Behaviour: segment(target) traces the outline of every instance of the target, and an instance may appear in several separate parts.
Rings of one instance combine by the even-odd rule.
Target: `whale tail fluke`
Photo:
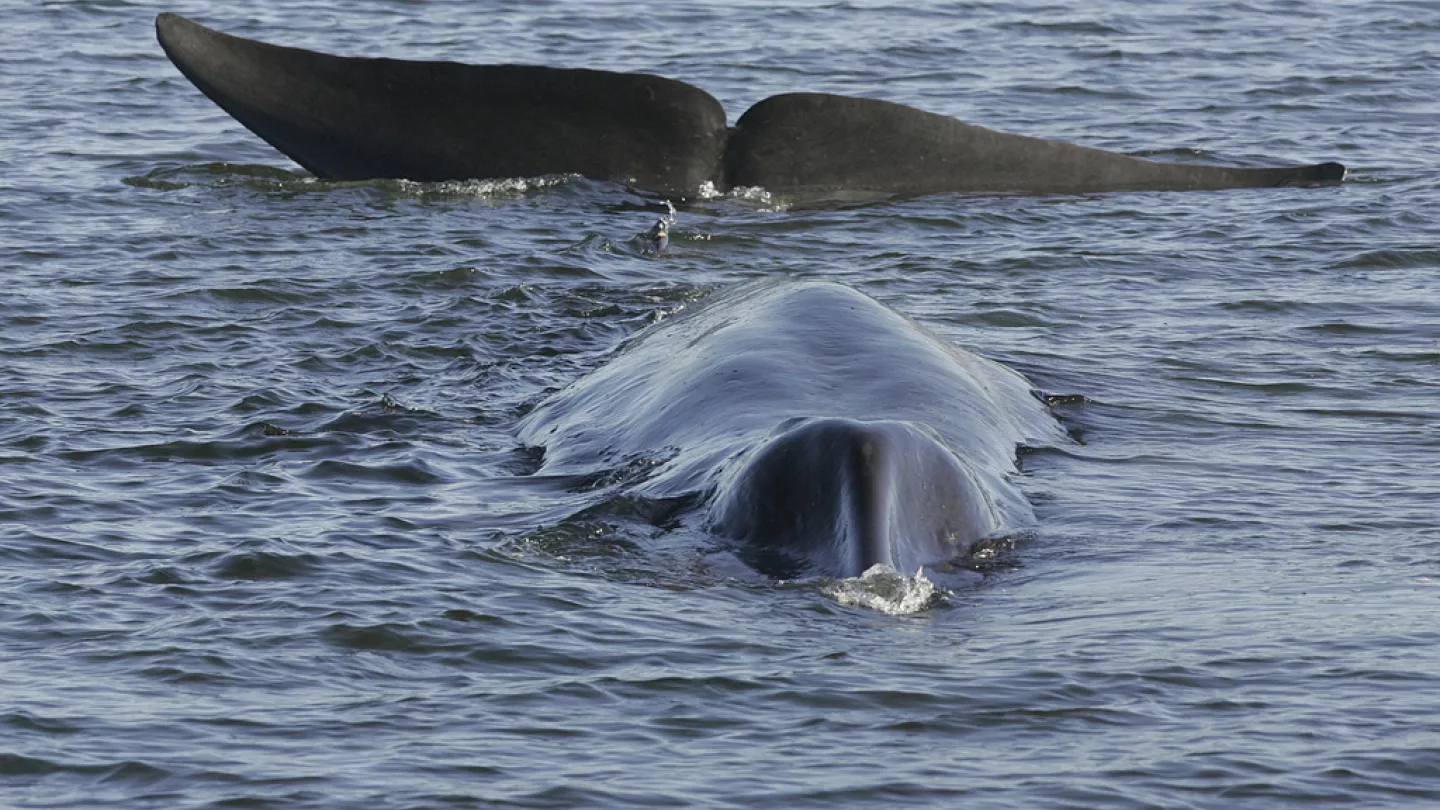
[[[837,188],[914,193],[949,191],[978,192],[1077,193],[1135,190],[1178,190],[1276,186],[1344,179],[1344,167],[1336,162],[1295,168],[1247,168],[1194,164],[1165,163],[1067,143],[999,132],[893,102],[816,93],[793,93],[770,97],[752,106],[738,121],[725,151],[726,178],[732,185],[824,191]]]
[[[654,75],[516,65],[469,65],[447,62],[343,57],[263,43],[220,33],[169,12],[156,17],[157,38],[169,58],[199,89],[249,129],[317,176],[338,180],[392,178],[433,181],[577,174],[679,198],[751,185],[782,193],[849,191],[894,194],[953,192],[1081,193],[1128,190],[1214,189],[1318,183],[1343,180],[1345,167],[1334,163],[1286,169],[1257,169],[1158,162],[1070,144],[998,132],[892,102],[815,93],[784,94],[759,101],[728,130],[721,103],[698,87]]]
[[[342,57],[263,43],[220,33],[169,12],[156,17],[157,39],[171,60],[201,91],[248,128],[318,177],[340,180],[390,178],[431,181],[534,176],[571,173],[676,195],[690,194],[714,176],[727,131],[723,109],[712,96],[688,84],[652,75],[514,65],[471,66],[453,63]]]
[[[1318,164],[1302,167],[1296,170],[1298,176],[1297,183],[1317,183],[1340,182],[1344,180],[1347,174],[1347,169],[1343,164],[1336,162],[1326,162]]]

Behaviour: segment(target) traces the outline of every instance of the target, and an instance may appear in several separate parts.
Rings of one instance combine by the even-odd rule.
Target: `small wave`
[[[627,561],[639,555],[640,549],[633,539],[626,537],[612,523],[590,520],[575,520],[556,526],[546,527],[529,532],[509,545],[520,553],[532,553],[564,563],[594,562],[608,560]]]
[[[904,576],[888,565],[878,564],[865,571],[860,577],[832,581],[821,588],[821,592],[842,605],[863,607],[892,615],[910,615],[925,611],[944,603],[949,594],[926,577],[923,568],[912,577]]]
[[[223,579],[246,580],[268,580],[287,579],[304,576],[320,569],[320,558],[311,554],[287,554],[264,551],[245,551],[227,555],[220,560],[213,570],[214,575]]]
[[[270,187],[298,188],[304,185],[312,186],[324,182],[310,176],[270,166],[213,162],[209,163],[159,167],[143,175],[124,177],[121,182],[128,186],[163,191],[182,190],[195,185],[210,186],[219,186],[237,183],[249,183]]]
[[[412,637],[415,628],[406,625],[384,624],[360,626],[341,623],[328,628],[323,634],[327,641],[339,647],[360,651],[416,652],[428,649],[428,645]]]
[[[4,714],[0,714],[0,726],[6,726],[26,731],[34,731],[53,734],[71,734],[79,732],[81,728],[67,721],[57,718],[48,717],[17,710]]]
[[[76,463],[92,464],[113,469],[125,469],[141,463],[172,462],[218,462],[263,459],[279,452],[333,447],[342,444],[331,437],[314,437],[298,436],[292,431],[276,428],[268,423],[259,423],[228,436],[210,440],[180,439],[162,442],[67,450],[57,453],[58,457]]]
[[[422,200],[430,200],[469,197],[490,198],[518,197],[583,181],[579,174],[561,174],[526,177],[423,182],[403,179],[344,181],[329,180],[270,166],[214,162],[161,167],[141,175],[126,177],[120,181],[129,186],[160,191],[182,190],[193,186],[218,187],[244,185],[264,191],[313,192],[369,186]]]
[[[773,199],[772,193],[760,186],[741,186],[735,187],[724,193],[718,191],[712,181],[704,181],[697,190],[697,198],[704,200],[711,200],[725,198],[744,200],[766,203],[770,203]]]
[[[134,785],[151,785],[169,778],[173,775],[170,771],[139,761],[129,760],[108,764],[88,764],[66,763],[0,751],[0,775],[11,776],[40,776],[65,772],[90,775],[97,778],[100,783],[116,783]]]
[[[1013,85],[1013,90],[1020,93],[1118,100],[1134,100],[1147,98],[1143,93],[1113,85],[1104,87],[1093,87],[1078,85],[1051,85],[1027,83]]]
[[[427,463],[418,459],[412,461],[386,464],[366,464],[330,459],[326,459],[317,463],[304,473],[305,478],[323,481],[332,480],[344,482],[376,482],[384,484],[426,485],[444,481],[446,477],[433,471]]]
[[[18,754],[5,752],[0,754],[0,775],[9,776],[20,776],[43,775],[57,772],[65,769],[63,765],[44,759],[29,757]]]
[[[423,200],[465,197],[497,198],[516,197],[583,181],[583,177],[577,174],[558,174],[533,177],[462,180],[455,181],[421,182],[408,180],[378,181],[384,184],[391,185],[403,193]]]
[[[1440,266],[1440,250],[1421,248],[1402,248],[1360,252],[1331,265],[1336,269],[1401,268],[1424,268]]]
[[[172,773],[168,770],[138,761],[123,761],[109,767],[99,774],[99,781],[103,783],[116,783],[135,786],[143,786],[157,784],[171,777]]]
[[[1030,19],[1012,22],[1006,22],[996,26],[1002,29],[1035,31],[1047,34],[1068,35],[1076,34],[1112,37],[1126,35],[1125,31],[1097,21],[1081,20],[1050,22],[1037,22]]]
[[[789,201],[778,198],[768,190],[759,186],[741,186],[730,189],[726,194],[722,195],[715,192],[712,184],[707,182],[701,191],[701,199],[712,199],[723,197],[744,203],[755,205],[765,210],[779,212],[789,210],[792,205]],[[705,187],[709,187],[710,194],[706,196]]]
[[[1143,149],[1130,152],[1131,156],[1146,158],[1158,158],[1172,162],[1215,163],[1223,162],[1222,157],[1213,151],[1190,147],[1173,147],[1175,148],[1151,149]]]

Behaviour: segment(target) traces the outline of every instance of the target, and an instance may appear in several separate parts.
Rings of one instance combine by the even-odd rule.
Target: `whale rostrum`
[[[1061,142],[999,132],[889,101],[816,93],[787,93],[759,101],[728,128],[723,108],[711,94],[683,82],[648,74],[519,65],[470,65],[451,62],[342,57],[230,36],[168,12],[156,19],[158,41],[178,69],[230,115],[314,175],[335,180],[402,178],[421,182],[573,174],[676,197],[755,186],[779,193],[867,192],[905,195],[949,192],[1081,193],[1132,190],[1173,190],[1279,186],[1342,181],[1346,169],[1336,162],[1273,169],[1159,162]]]

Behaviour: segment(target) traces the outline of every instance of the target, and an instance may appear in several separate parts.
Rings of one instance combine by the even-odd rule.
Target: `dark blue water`
[[[359,3],[145,4],[114,1],[11,4],[0,48],[0,802],[7,807],[1175,807],[1426,806],[1440,799],[1440,480],[1433,468],[1440,437],[1440,182],[1440,6],[1432,2],[1151,4],[907,3]],[[1073,441],[1023,456],[1020,479],[1039,526],[977,581],[915,605],[852,605],[832,583],[773,584],[715,568],[694,535],[662,529],[620,507],[577,512],[594,499],[534,478],[515,425],[544,396],[603,364],[623,337],[744,279],[783,276],[840,280],[912,316],[958,345],[1019,370],[1043,390],[1085,397],[1057,411]],[[562,177],[437,185],[316,182],[237,124],[180,77],[153,42],[153,16],[168,9],[240,35],[347,54],[646,70],[683,79],[715,93],[733,117],[771,93],[802,89],[886,97],[1001,129],[1167,159],[1262,164],[1340,160],[1353,169],[1346,184],[1323,188],[1050,197],[942,195],[884,203],[812,206],[755,192],[682,206],[669,255],[653,259],[637,243],[666,201],[611,185]]]

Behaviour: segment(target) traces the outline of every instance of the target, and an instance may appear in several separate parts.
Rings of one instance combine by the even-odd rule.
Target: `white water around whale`
[[[859,577],[839,580],[821,589],[842,605],[858,606],[894,615],[908,615],[934,608],[944,600],[944,592],[926,577],[923,569],[908,577],[888,566],[881,564],[872,567]]]

